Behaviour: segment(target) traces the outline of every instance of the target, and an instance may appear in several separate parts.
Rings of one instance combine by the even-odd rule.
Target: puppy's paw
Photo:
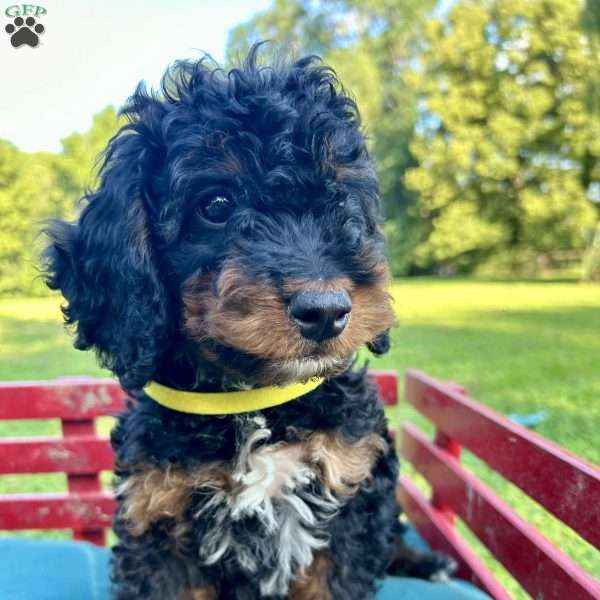
[[[444,554],[437,552],[431,552],[429,553],[423,553],[415,556],[413,560],[406,564],[405,574],[408,576],[440,583],[449,582],[456,571],[457,565],[455,561],[450,557]]]
[[[433,582],[446,583],[450,581],[457,569],[457,563],[451,557],[441,553],[433,552],[422,556],[420,568],[423,574],[422,578]]]
[[[442,553],[436,552],[422,552],[406,546],[402,544],[397,550],[393,560],[386,571],[393,575],[416,578],[436,582],[448,582],[456,571],[457,565],[454,559]]]

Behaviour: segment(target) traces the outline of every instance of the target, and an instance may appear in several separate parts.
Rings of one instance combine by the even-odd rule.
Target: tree
[[[582,276],[585,281],[595,281],[600,282],[600,221],[590,238],[590,243],[588,249],[584,255],[582,269]]]
[[[60,185],[65,194],[65,199],[73,205],[73,199],[80,196],[88,189],[96,184],[97,171],[102,152],[110,139],[123,123],[113,106],[109,106],[93,116],[91,129],[84,133],[74,133],[62,140],[61,160],[57,164],[57,168]]]
[[[117,129],[120,122],[113,108],[109,107],[94,117],[92,127],[86,134],[76,133],[63,140],[63,152],[59,154],[22,152],[8,142],[0,140],[0,229],[3,233],[0,237],[0,294],[38,294],[47,291],[41,281],[37,264],[42,242],[39,235],[44,220],[51,218],[71,218],[76,210],[76,201],[88,187],[92,187],[95,183],[94,166],[97,156]]]
[[[590,108],[589,73],[598,73],[599,55],[589,38],[581,32],[581,4],[559,0],[492,0],[482,1],[462,0],[453,7],[448,19],[431,19],[426,28],[426,44],[411,82],[422,99],[423,109],[411,149],[420,164],[407,172],[406,182],[419,196],[418,213],[427,223],[415,252],[416,263],[425,269],[440,265],[464,272],[502,263],[508,270],[531,270],[537,257],[585,247],[585,235],[598,219],[598,207],[591,200],[600,200],[600,115]]]
[[[28,154],[21,152],[10,143],[0,140],[0,229],[3,233],[0,237],[0,294],[13,293],[33,293],[41,290],[41,283],[37,278],[36,257],[35,252],[38,232],[43,218],[61,215],[60,191],[57,185],[55,169],[56,158],[53,154],[43,153]]]

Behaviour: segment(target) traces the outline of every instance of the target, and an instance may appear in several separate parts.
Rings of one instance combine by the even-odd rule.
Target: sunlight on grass
[[[28,322],[35,321],[43,321],[47,320],[61,323],[60,307],[63,301],[62,296],[56,296],[41,298],[9,298],[0,300],[0,318],[9,318]]]
[[[31,379],[42,379],[53,378],[64,375],[90,375],[99,376],[107,374],[97,366],[93,353],[75,351],[72,346],[72,338],[65,329],[60,311],[61,298],[57,296],[44,298],[8,299],[0,299],[0,380]]]

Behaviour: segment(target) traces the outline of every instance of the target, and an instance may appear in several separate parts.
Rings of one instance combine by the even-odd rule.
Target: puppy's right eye
[[[235,209],[235,202],[225,196],[218,195],[210,197],[200,205],[198,209],[202,217],[208,221],[215,224],[224,224],[232,215]]]

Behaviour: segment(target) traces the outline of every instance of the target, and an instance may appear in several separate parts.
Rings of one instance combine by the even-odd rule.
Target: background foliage
[[[117,131],[119,121],[114,108],[108,107],[94,116],[91,129],[83,134],[75,133],[62,140],[62,152],[58,154],[46,153],[27,153],[20,151],[7,141],[0,140],[0,249],[0,295],[25,294],[34,295],[45,293],[45,289],[38,275],[37,259],[41,242],[39,232],[45,219],[57,217],[70,218],[75,215],[77,202],[85,190],[94,185],[96,159],[112,135]]]
[[[228,42],[228,62],[233,63],[255,40],[271,40],[262,53],[266,62],[273,56],[317,53],[336,69],[345,85],[357,98],[379,172],[393,269],[396,275],[473,273],[498,276],[566,272],[600,281],[600,63],[599,2],[551,0],[455,0],[274,0],[272,7],[233,29]],[[51,216],[72,216],[76,199],[94,182],[93,161],[120,123],[114,109],[110,106],[95,116],[90,131],[63,139],[61,153],[24,153],[0,139],[0,294],[39,293],[44,289],[35,275],[36,235],[41,220]]]
[[[464,1],[456,5],[447,19],[428,22],[425,33],[426,47],[420,58],[422,67],[410,77],[424,102],[423,121],[410,146],[420,165],[407,171],[406,184],[419,193],[419,208],[426,221],[426,234],[415,249],[415,262],[424,266],[447,263],[468,271],[488,262],[506,261],[510,270],[536,271],[535,260],[550,260],[566,251],[584,249],[586,232],[591,232],[599,213],[591,199],[598,197],[597,181],[600,175],[600,116],[594,106],[593,74],[599,72],[598,55],[589,38],[580,32],[581,6],[576,2],[498,0],[486,3]]]

